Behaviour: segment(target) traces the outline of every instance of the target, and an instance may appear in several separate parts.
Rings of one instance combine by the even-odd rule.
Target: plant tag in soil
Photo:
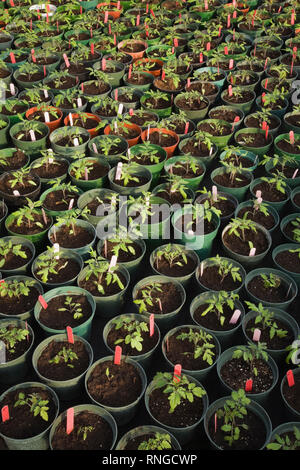
[[[209,42],[207,42],[206,47],[206,51],[210,51],[211,47],[211,43]]]
[[[265,131],[265,138],[267,141],[268,137],[269,127],[267,124]]]
[[[256,250],[256,248],[254,247],[250,249],[249,256],[251,257],[255,256]]]
[[[89,169],[85,168],[85,180],[88,181],[88,170]]]
[[[178,47],[178,39],[176,38],[174,38],[174,47]]]
[[[21,196],[20,195],[19,191],[17,190],[13,190],[13,195],[17,197]]]
[[[154,334],[154,314],[151,314],[150,317],[150,336],[151,338]]]
[[[225,46],[224,49],[224,54],[227,55],[228,55],[228,46]]]
[[[113,267],[115,267],[117,263],[117,256],[115,255],[113,255],[111,259],[109,267],[109,271],[111,271]]]
[[[49,123],[50,121],[50,119],[49,112],[45,111],[47,112],[44,112],[45,123]]]
[[[116,169],[115,180],[120,180],[122,171],[122,162],[119,162]]]
[[[202,51],[199,55],[199,62],[202,63],[203,63],[203,55]]]
[[[10,55],[11,63],[15,64],[16,62],[15,56],[13,52],[10,52],[9,55]]]
[[[10,83],[10,91],[12,95],[15,95],[15,87],[13,83]]]
[[[252,390],[253,385],[253,381],[252,379],[248,379],[246,382],[245,387],[245,391],[247,392],[251,392]]]
[[[69,122],[70,126],[73,126],[73,120],[72,113],[69,113]]]
[[[233,93],[232,90],[232,85],[229,85],[228,88],[228,95],[231,97]]]
[[[73,198],[72,198],[69,203],[68,210],[71,210],[73,208],[74,200]]]
[[[227,19],[227,29],[231,28],[230,27],[231,20],[231,16],[232,15],[228,14]]]
[[[130,108],[129,113],[130,117],[131,116],[135,113],[134,112],[133,108]]]
[[[136,18],[136,26],[139,26],[140,24],[140,14],[138,14]]]
[[[261,190],[257,190],[255,194],[256,194],[256,198],[261,198],[262,195]]]
[[[184,134],[187,134],[188,133],[189,125],[189,121],[187,121],[185,125],[185,129]]]
[[[264,70],[266,70],[268,62],[268,56],[265,61],[264,68]]]
[[[261,330],[256,328],[254,331],[253,336],[253,341],[259,342],[261,335]]]
[[[205,10],[208,10],[208,1],[206,0],[204,2]]]
[[[8,405],[6,405],[2,407],[1,412],[2,422],[4,422],[10,419],[9,413],[9,409]]]
[[[105,70],[106,68],[106,60],[104,57],[102,60],[102,70]]]
[[[215,186],[212,186],[212,197],[214,202],[217,202],[218,198],[218,193],[217,186],[213,185]]]
[[[73,431],[74,427],[74,408],[70,408],[67,410],[66,421],[66,433],[69,434]]]
[[[300,169],[296,169],[294,173],[293,174],[292,179],[295,179],[299,170]]]
[[[122,349],[120,346],[116,346],[115,349],[114,360],[114,364],[119,365],[120,365],[121,361]]]
[[[73,139],[75,140],[73,141],[74,145],[75,146],[79,146],[79,142],[77,137]]]
[[[215,413],[214,418],[214,431],[216,434],[217,430],[217,413]]]
[[[72,328],[69,326],[66,327],[68,341],[69,343],[74,344],[74,337]]]
[[[68,68],[70,67],[70,63],[66,54],[65,52],[63,55],[63,58],[65,62],[66,67]]]
[[[120,114],[121,115],[123,111],[123,104],[121,103],[118,108],[118,114]]]
[[[232,67],[233,69],[234,63],[233,59],[230,59],[229,62],[229,68],[231,71]]]
[[[104,19],[104,23],[107,23],[108,21],[108,11],[105,11]]]
[[[288,370],[286,374],[287,379],[289,387],[291,387],[295,385],[295,382],[293,372],[292,370]]]
[[[82,107],[82,100],[83,99],[79,98],[77,100],[77,105],[78,107]]]
[[[290,144],[293,145],[294,145],[295,141],[294,136],[294,132],[292,131],[289,132]]]
[[[115,97],[116,102],[118,99],[118,89],[115,89],[114,95]]]
[[[182,366],[180,364],[176,364],[174,367],[174,371],[173,378],[174,381],[178,382],[180,381]]]
[[[204,276],[203,275],[204,267],[203,261],[200,265],[200,277]]]
[[[40,303],[43,309],[47,309],[48,308],[48,304],[47,303],[41,294],[40,296],[39,294],[38,300]]]
[[[239,318],[240,318],[241,312],[241,311],[237,309],[238,310],[235,310],[229,322],[231,324],[236,324]]]
[[[47,98],[49,97],[48,91],[46,89],[42,90],[44,91],[44,97]]]
[[[36,61],[35,52],[33,48],[31,51],[32,62],[33,60],[34,64]]]
[[[265,122],[264,120],[262,123],[262,130],[266,130],[267,124],[266,120]]]
[[[31,140],[32,141],[36,141],[36,138],[35,133],[33,129],[32,128],[29,132]]]
[[[94,152],[97,153],[98,153],[98,151],[95,143],[93,143],[92,146]]]
[[[48,222],[46,214],[44,209],[42,207],[41,211],[42,211],[43,220],[45,225],[47,225]],[[51,163],[53,162],[53,159],[50,159],[48,160],[50,164]],[[52,162],[49,161],[52,160]]]

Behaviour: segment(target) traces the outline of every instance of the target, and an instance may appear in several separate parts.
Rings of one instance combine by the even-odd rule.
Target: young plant
[[[170,269],[175,266],[182,266],[188,263],[187,254],[186,256],[186,251],[181,245],[177,245],[169,243],[165,246],[157,250],[155,260],[156,267],[159,269],[159,264],[162,260],[166,261],[169,265]]]
[[[6,282],[1,285],[0,293],[0,297],[17,298],[18,300],[23,296],[28,297],[30,293],[31,288],[35,285],[35,281],[34,280],[30,280],[20,281],[16,279],[14,279]]]
[[[80,426],[77,432],[77,437],[80,438],[81,434],[84,442],[87,438],[88,436],[88,433],[93,431],[95,428],[92,426]]]
[[[194,350],[192,354],[194,359],[197,359],[201,357],[203,361],[208,363],[208,365],[213,365],[215,353],[211,350],[215,348],[214,342],[213,344],[212,340],[212,336],[203,330],[198,331],[190,328],[188,332],[183,332],[175,338],[183,341],[187,340],[193,344]],[[183,352],[184,355],[189,355],[192,353],[187,352]]]
[[[263,282],[264,288],[269,289],[278,289],[281,284],[281,280],[280,277],[272,273],[268,274],[270,275],[265,274],[261,274],[260,277],[262,278]]]
[[[259,325],[261,330],[266,331],[264,330],[269,330],[269,334],[270,340],[277,336],[279,338],[283,338],[287,336],[287,331],[279,328],[275,320],[274,321],[275,314],[269,309],[265,307],[260,303],[257,305],[248,301],[244,301],[250,310],[256,312],[257,314],[255,317],[255,325]],[[254,332],[255,328],[253,327],[250,331]]]
[[[117,272],[119,266],[110,267],[110,263],[97,256],[97,253],[91,248],[90,253],[91,258],[86,261],[88,268],[85,276],[85,280],[88,281],[92,277],[91,282],[96,286],[98,291],[101,295],[105,295],[105,291],[102,284],[104,280],[107,286],[116,283],[119,287],[122,291],[125,287],[122,282]]]
[[[115,326],[115,330],[118,330],[122,328],[127,332],[125,338],[121,338],[115,341],[114,345],[123,344],[130,344],[131,349],[135,349],[140,352],[141,352],[143,348],[143,340],[142,333],[149,331],[148,325],[144,322],[139,321],[135,320],[129,317],[123,316],[120,318],[116,319],[112,322]]]
[[[27,396],[21,391],[18,395],[18,400],[14,403],[14,407],[25,406],[29,406],[30,410],[34,417],[40,416],[44,421],[48,421],[48,415],[47,411],[49,410],[48,403],[49,405],[49,400],[43,400],[39,394],[40,393],[32,393]]]
[[[47,247],[47,252],[40,254],[36,262],[36,266],[37,270],[36,273],[43,283],[47,283],[50,276],[50,274],[58,275],[60,271],[66,267],[68,263],[68,261],[61,265],[60,265],[58,253],[54,251],[54,247]]]
[[[26,199],[28,205],[20,208],[13,213],[15,218],[17,227],[19,227],[23,225],[29,229],[29,230],[35,227],[37,227],[43,230],[45,229],[46,221],[49,222],[46,213],[45,216],[44,225],[35,218],[41,215],[41,211],[39,209],[42,205],[42,201],[33,201],[27,197]]]
[[[187,184],[183,182],[182,177],[178,175],[170,174],[166,177],[167,185],[167,189],[170,194],[176,193],[180,193],[185,202],[192,202],[192,200],[188,199],[188,195],[186,191],[188,188]],[[163,188],[159,190],[158,189],[157,194],[167,191]]]
[[[155,433],[155,437],[150,438],[146,441],[141,442],[138,447],[138,450],[145,450],[149,451],[154,450],[161,450],[172,449],[171,442],[171,438],[169,434],[167,434]]]
[[[113,245],[111,249],[112,254],[116,256],[118,260],[120,252],[122,252],[130,254],[134,256],[135,256],[136,252],[133,245],[134,244],[134,240],[128,236],[128,235],[127,231],[120,226],[119,230],[113,235],[105,240],[104,241],[104,250],[106,250],[106,246],[107,242],[109,242]]]
[[[25,259],[27,259],[27,257],[26,253],[22,248],[22,244],[14,244],[13,245],[12,240],[5,241],[4,239],[0,239],[0,268],[1,268],[6,264],[7,260],[7,258],[11,256],[11,255]]]
[[[30,168],[21,168],[21,169],[14,171],[10,173],[9,184],[11,188],[12,189],[16,187],[16,186],[20,188],[25,188],[25,183],[29,184],[32,186],[36,187],[37,183],[34,181],[30,179]]]
[[[238,294],[231,292],[224,291],[220,291],[217,293],[212,295],[204,302],[209,306],[202,312],[201,316],[206,316],[210,312],[215,314],[221,326],[223,326],[226,318],[224,315],[224,308],[229,307],[229,309],[233,311],[235,307],[235,303],[239,298]]]
[[[266,446],[268,450],[299,450],[300,448],[300,429],[295,426],[293,428],[293,436],[292,440],[288,435],[282,435],[276,434],[274,438],[274,441],[270,443]]]
[[[230,448],[234,443],[234,442],[239,440],[240,436],[240,429],[248,430],[248,425],[242,422],[248,414],[246,406],[252,401],[246,396],[244,389],[240,389],[237,391],[232,391],[231,398],[226,400],[224,406],[218,409],[216,413],[217,419],[221,419],[225,423],[221,426],[221,430],[225,433],[224,440],[229,443]]]
[[[244,242],[246,241],[246,232],[251,231],[254,233],[257,233],[257,228],[255,223],[249,219],[247,219],[247,213],[245,213],[242,219],[237,217],[233,219],[231,219],[230,225],[230,229],[228,230],[228,234],[231,235],[233,234]]]
[[[29,330],[25,328],[26,329],[15,327],[11,328],[5,327],[1,328],[0,329],[0,341],[4,342],[6,348],[10,353],[14,353],[15,351],[15,347],[18,343],[23,341],[27,338],[29,334]],[[0,344],[0,352],[1,350],[1,342]]]
[[[162,283],[156,282],[151,282],[146,285],[146,287],[145,285],[141,291],[142,297],[141,299],[135,299],[134,302],[139,308],[139,313],[142,314],[143,312],[147,312],[147,306],[153,307],[156,303],[157,304],[161,307],[161,302],[159,296],[159,294],[163,292],[162,287]]]
[[[238,347],[234,352],[232,356],[233,359],[240,359],[240,357],[244,361],[249,364],[250,370],[251,375],[257,377],[258,375],[258,371],[256,366],[257,360],[262,360],[268,363],[268,355],[266,351],[266,344],[258,342],[257,345],[251,342],[248,342],[248,346],[243,345]]]
[[[49,364],[58,364],[61,362],[67,363],[67,367],[74,368],[74,366],[71,362],[79,359],[76,353],[70,348],[63,347],[53,358],[53,359],[48,360]],[[59,311],[64,311],[67,309],[59,309]],[[67,299],[65,303],[66,305],[67,301]],[[75,314],[74,317],[75,319]]]
[[[214,265],[216,265],[218,269],[218,273],[221,277],[220,284],[223,284],[224,281],[227,276],[231,276],[232,280],[235,282],[242,282],[242,278],[240,274],[240,270],[239,267],[235,267],[232,263],[224,258],[219,256],[219,254],[218,253],[215,257],[211,258],[211,262],[212,261]]]

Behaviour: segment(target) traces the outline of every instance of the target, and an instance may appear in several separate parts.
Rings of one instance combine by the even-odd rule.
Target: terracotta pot
[[[145,63],[155,63],[160,67],[156,70],[150,71],[145,68],[145,70],[141,70],[153,75],[155,77],[159,77],[161,73],[161,69],[162,69],[164,62],[159,59],[155,59],[144,58],[136,60],[136,65],[142,64]]]
[[[137,144],[139,141],[142,132],[140,127],[135,124],[123,123],[122,126],[123,127],[134,129],[139,132],[139,135],[137,137],[129,139],[125,138],[129,146],[130,147],[131,147]],[[104,133],[105,135],[109,135],[111,132],[111,127],[112,126],[108,125],[104,128]]]
[[[113,17],[114,19],[118,19],[120,16],[123,10],[122,6],[120,6],[120,9],[116,10],[110,10],[110,7],[117,7],[117,3],[111,2],[103,2],[105,3],[100,3],[97,5],[97,9],[99,9],[104,6],[107,6],[107,10],[109,15]]]
[[[163,129],[163,133],[173,136],[176,138],[176,142],[173,146],[167,147],[161,147],[166,151],[167,155],[167,159],[168,158],[172,157],[177,146],[179,142],[179,137],[174,131],[166,129]],[[144,142],[148,140],[147,138],[148,130],[147,128],[146,130],[142,132],[141,137],[142,141]],[[161,131],[161,129],[155,128],[150,128],[149,133],[150,134],[157,131],[157,132]]]
[[[62,111],[59,108],[51,106],[49,106],[45,109],[51,111],[51,110],[55,111],[59,114],[59,118],[56,120],[49,122],[45,122],[45,124],[49,129],[49,131],[50,133],[59,127],[60,127],[63,115]],[[26,119],[28,119],[30,115],[31,115],[39,109],[37,107],[33,107],[29,109],[28,109],[25,114]]]
[[[101,122],[101,121],[100,117],[94,114],[90,113],[86,113],[84,114],[88,116],[88,118],[91,118],[96,121],[96,123],[95,128],[90,129],[86,129],[89,133],[91,137],[92,138],[96,137],[99,133],[99,130],[96,130],[97,125]],[[65,127],[70,125],[70,119],[69,114],[65,117],[64,122]],[[72,115],[73,120],[79,117],[79,114],[74,113],[70,114]]]
[[[117,47],[119,48],[117,49],[122,51],[122,48],[127,42],[131,43],[140,44],[144,46],[144,49],[141,51],[137,52],[133,52],[123,51],[124,52],[125,52],[132,57],[133,61],[142,58],[148,46],[147,42],[146,41],[138,40],[124,40],[119,43]]]

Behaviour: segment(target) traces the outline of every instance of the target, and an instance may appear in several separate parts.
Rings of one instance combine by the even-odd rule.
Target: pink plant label
[[[264,200],[260,197],[258,197],[256,201],[259,206],[263,201]]]
[[[104,23],[107,23],[108,21],[108,11],[105,11],[104,18]]]
[[[267,89],[268,85],[268,77],[265,81],[265,89]]]
[[[93,143],[92,146],[94,152],[97,153],[98,153],[98,151],[95,143]]]
[[[209,51],[210,51],[211,47],[211,43],[209,41],[206,45],[206,50]]]
[[[150,11],[151,15],[155,18],[155,15],[153,10],[151,9]]]
[[[204,267],[203,261],[200,265],[200,277],[204,276],[203,275]]]
[[[116,346],[115,349],[114,360],[114,364],[119,365],[120,365],[121,361],[122,349],[120,346]]]
[[[227,55],[228,55],[228,46],[225,46],[224,49],[224,54]]]
[[[189,77],[187,80],[187,88],[189,88],[191,83],[191,79]]]
[[[176,364],[174,368],[173,380],[177,382],[181,381],[180,380],[181,375],[182,367],[180,364]]]
[[[206,0],[204,2],[205,10],[208,10],[208,1]]]
[[[245,391],[247,392],[251,392],[252,390],[253,385],[253,381],[252,379],[248,379],[246,382],[245,387]]]
[[[233,93],[232,90],[232,85],[229,85],[228,88],[228,95],[231,97]]]
[[[149,328],[150,332],[150,336],[151,338],[154,334],[154,314],[151,314],[150,317],[150,324]]]
[[[135,113],[134,112],[133,108],[130,108],[129,113],[130,117],[131,116]]]
[[[117,166],[116,171],[115,180],[120,180],[122,171],[122,162],[119,162]]]
[[[44,112],[44,114],[45,122],[48,123],[50,122],[50,119],[49,112],[45,111],[47,112]]]
[[[74,199],[72,198],[69,203],[68,210],[71,210],[73,207],[74,203]]]
[[[255,194],[256,194],[256,198],[261,198],[262,194],[261,190],[257,190]]]
[[[233,68],[234,64],[234,60],[232,59],[230,59],[229,62],[229,69],[231,70]]]
[[[35,53],[34,49],[31,50],[32,61],[35,63],[36,62]]]
[[[88,170],[89,169],[85,168],[85,180],[88,181]]]
[[[47,303],[41,294],[40,296],[39,294],[38,300],[41,305],[43,309],[47,309],[48,308],[48,304]]]
[[[47,72],[46,71],[46,66],[43,66],[44,77],[46,77]]]
[[[291,145],[294,145],[295,142],[294,133],[295,132],[291,131],[289,133],[289,137]]]
[[[185,129],[184,134],[187,134],[189,129],[189,121],[187,121],[185,125]]]
[[[178,47],[178,39],[176,38],[174,38],[174,47]]]
[[[267,124],[265,131],[265,139],[268,140],[268,137],[269,127]]]
[[[21,196],[20,195],[19,191],[17,190],[13,190],[13,195],[17,197]]]
[[[231,16],[232,15],[228,14],[227,19],[227,29],[231,28],[230,27],[231,20]]]
[[[132,65],[130,65],[128,73],[128,77],[130,80],[132,73]]]
[[[118,89],[115,89],[114,95],[115,97],[116,102],[118,99]]]
[[[216,434],[217,430],[217,413],[215,413],[214,418],[214,431]]]
[[[165,78],[165,71],[163,70],[161,74],[161,80],[164,80]]]
[[[264,68],[264,70],[266,70],[268,62],[268,56],[265,61]]]
[[[120,7],[120,0],[118,0],[117,4],[117,8],[119,11]]]
[[[249,257],[251,257],[255,256],[256,252],[256,248],[254,247],[252,248],[251,248],[249,253]]]
[[[229,322],[231,324],[236,324],[241,315],[241,311],[237,309],[238,310],[235,310]]]
[[[147,2],[146,7],[146,14],[148,14],[149,10],[149,5]]]
[[[295,23],[295,15],[294,11],[291,15],[291,25],[294,25]]]
[[[74,427],[74,408],[70,408],[67,410],[66,419],[66,433],[69,434],[73,431]]]
[[[257,328],[254,330],[253,337],[253,341],[259,342],[261,335],[261,330]]]
[[[64,52],[63,57],[63,58],[65,62],[66,67],[68,68],[70,67],[70,63],[66,54]]]
[[[74,344],[74,337],[72,328],[69,326],[66,327],[67,334],[67,338],[69,343]]]
[[[218,37],[222,36],[221,35],[222,28],[220,25],[219,30]]]
[[[9,409],[8,405],[6,405],[2,407],[1,412],[2,422],[4,422],[10,419],[9,413]]]
[[[199,62],[202,63],[203,63],[203,55],[202,51],[199,55]]]
[[[91,43],[91,54],[94,55],[94,43]]]
[[[150,124],[148,124],[147,133],[147,140],[149,140],[150,136]]]
[[[106,68],[106,60],[104,57],[102,60],[102,70],[105,70]]]
[[[292,179],[295,179],[299,170],[300,169],[296,169],[294,173],[293,174]]]
[[[136,20],[136,26],[139,26],[140,24],[140,14],[138,14]]]
[[[36,138],[34,130],[31,129],[29,132],[31,140],[32,141],[36,141]]]
[[[47,225],[48,222],[46,214],[44,209],[42,207],[41,211],[42,211],[43,220],[45,225]],[[48,159],[49,163],[53,163],[53,159],[49,159],[51,158]]]
[[[267,124],[266,120],[265,122],[264,120],[262,123],[262,130],[266,130]]]
[[[295,382],[293,372],[292,370],[288,370],[286,374],[287,379],[289,387],[291,387],[295,385]]]

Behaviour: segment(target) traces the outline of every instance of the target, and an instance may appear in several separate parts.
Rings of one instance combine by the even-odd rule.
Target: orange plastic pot
[[[97,124],[96,124],[95,128],[90,129],[86,129],[89,133],[91,137],[91,138],[96,137],[99,133],[98,129],[97,131],[96,129],[97,125],[101,122],[101,120],[97,115],[90,113],[84,113],[87,117],[92,119],[96,121]],[[70,119],[69,114],[65,117],[64,121],[64,125],[66,126],[69,126]],[[79,117],[80,117],[79,114],[73,113],[71,115],[73,119],[74,120]]]
[[[97,5],[97,9],[99,9],[102,7],[107,6],[107,10],[109,15],[111,15],[114,19],[118,19],[120,16],[123,10],[122,6],[120,6],[120,9],[116,10],[111,10],[108,8],[113,7],[117,7],[117,3],[111,2],[103,2],[105,3],[100,3]]]
[[[124,127],[134,129],[138,132],[139,132],[139,135],[138,136],[134,138],[128,139],[124,136],[130,148],[138,143],[141,136],[142,131],[140,127],[138,125],[129,123],[122,123],[122,127]],[[110,125],[107,125],[104,129],[104,133],[105,135],[109,135],[110,134],[112,129]]]
[[[131,42],[137,44],[141,44],[144,46],[144,50],[138,52],[134,52],[122,51],[125,52],[132,57],[133,61],[135,61],[143,57],[148,45],[146,41],[138,40],[132,39],[134,40],[126,40],[122,41],[118,44],[118,48],[120,51],[125,44],[126,46],[126,43]]]
[[[59,114],[59,118],[57,120],[49,122],[45,122],[46,125],[49,129],[50,133],[59,127],[60,127],[63,115],[62,111],[59,108],[51,106],[48,106],[42,110],[45,111],[50,111],[52,110],[58,113]],[[37,107],[33,107],[29,109],[28,109],[25,114],[26,119],[28,119],[30,115],[39,110],[38,109]]]
[[[173,146],[167,147],[161,147],[166,151],[167,155],[167,159],[171,157],[172,157],[179,142],[179,137],[174,131],[166,129],[152,128],[149,129],[149,134],[151,134],[154,132],[162,132],[166,134],[170,135],[176,138],[176,142]],[[142,141],[145,142],[147,141],[148,129],[147,129],[142,132],[141,137]]]
[[[137,65],[139,65],[145,63],[155,63],[160,67],[156,70],[151,71],[146,68],[141,70],[142,72],[146,72],[151,74],[155,77],[159,77],[161,73],[161,70],[164,64],[160,59],[153,59],[147,58],[143,58],[141,59],[137,59],[135,63]]]

